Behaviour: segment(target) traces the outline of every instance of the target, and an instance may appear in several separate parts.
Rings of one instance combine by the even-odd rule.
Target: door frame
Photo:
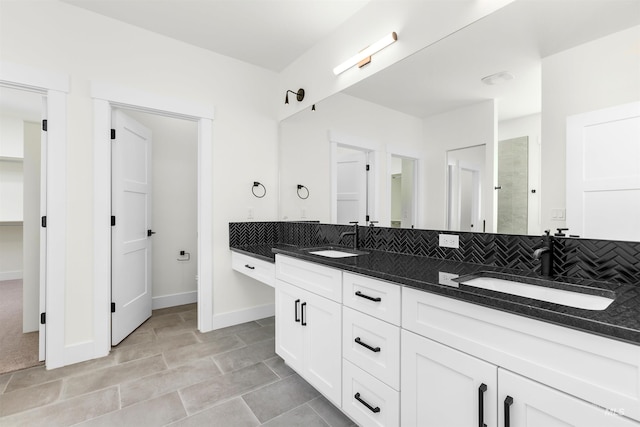
[[[370,166],[367,192],[368,202],[368,211],[371,220],[378,221],[378,216],[380,212],[380,197],[376,197],[376,193],[377,189],[381,188],[379,180],[380,179],[377,166],[380,162],[380,148],[375,142],[329,130],[330,156],[330,222],[334,224],[337,223],[337,171],[338,147],[342,147],[364,152],[369,154],[368,161]]]
[[[414,201],[413,206],[414,228],[423,228],[423,215],[422,202],[420,199],[422,188],[421,184],[424,180],[423,171],[423,162],[421,154],[417,151],[387,145],[387,167],[388,185],[387,187],[388,219],[382,224],[391,227],[391,204],[392,193],[390,181],[393,161],[393,157],[414,161],[413,192],[413,197]]]
[[[68,358],[65,343],[65,302],[67,207],[66,183],[67,145],[67,95],[69,91],[69,75],[0,60],[0,86],[39,93],[47,97],[47,109],[46,114],[48,126],[47,132],[48,146],[56,148],[47,150],[46,157],[47,168],[46,175],[47,186],[46,191],[47,236],[45,281],[44,285],[46,294],[45,309],[46,319],[45,362],[47,370],[66,365]]]
[[[213,229],[213,157],[212,146],[214,107],[207,105],[201,105],[184,100],[166,97],[104,82],[92,81],[90,90],[94,108],[94,213],[94,317],[95,357],[100,357],[108,354],[111,348],[111,224],[111,144],[110,140],[111,116],[113,108],[121,108],[194,121],[198,124],[197,196],[198,260],[197,270],[198,328],[202,333],[213,329]]]

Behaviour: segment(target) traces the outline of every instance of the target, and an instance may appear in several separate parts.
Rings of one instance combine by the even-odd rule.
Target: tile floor
[[[154,311],[152,317],[111,352],[107,357],[48,371],[42,366],[0,375],[0,426],[135,426],[288,426],[322,426],[339,427],[356,425],[285,364],[274,352],[274,317],[200,334],[196,329],[196,306],[193,304]]]

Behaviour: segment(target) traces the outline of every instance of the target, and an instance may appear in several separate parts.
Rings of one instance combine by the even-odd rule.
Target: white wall
[[[330,142],[329,133],[343,142],[347,141],[367,143],[380,153],[384,153],[386,145],[422,152],[421,121],[414,117],[343,94],[336,94],[317,105],[317,111],[306,110],[281,122],[280,127],[280,190],[281,206],[280,219],[287,220],[309,219],[330,222],[331,218]],[[390,210],[385,196],[388,190],[386,157],[381,155],[375,167],[379,178],[376,191],[379,196],[378,218],[371,219],[380,221],[381,226],[390,222]],[[302,201],[296,194],[296,184],[303,184],[309,189],[310,195],[308,199]],[[307,214],[304,219],[301,215],[303,208]]]
[[[640,100],[640,70],[638,52],[638,45],[640,38],[640,25],[547,57],[542,60],[542,147],[541,156],[542,170],[541,189],[544,196],[542,200],[542,229],[553,229],[565,226],[565,221],[551,220],[551,209],[566,209],[566,120],[567,116],[596,110]]]
[[[426,168],[425,194],[427,199],[426,204],[426,223],[424,228],[440,230],[444,230],[446,226],[446,213],[447,199],[446,195],[447,161],[447,151],[449,150],[485,144],[485,171],[493,171],[496,154],[494,150],[497,130],[495,102],[490,100],[467,107],[428,117],[424,119],[424,137],[427,150],[426,157]],[[495,229],[495,199],[494,195],[495,171],[492,176],[485,174],[482,185],[482,213],[481,218],[486,221],[486,231],[492,233]]]
[[[93,339],[92,240],[93,231],[92,102],[89,94],[90,80],[98,80],[199,104],[214,105],[216,109],[213,138],[214,173],[213,192],[214,214],[213,235],[215,246],[212,262],[214,266],[214,315],[273,304],[273,289],[231,272],[228,245],[228,222],[243,220],[246,206],[253,204],[256,219],[271,220],[276,218],[277,200],[273,193],[259,204],[254,202],[249,183],[259,179],[271,188],[277,188],[277,128],[275,108],[277,77],[275,73],[219,55],[59,2],[3,2],[0,18],[0,60],[63,72],[70,75],[71,85],[67,106],[67,225],[66,247],[67,257],[65,288],[65,343],[67,348],[80,345],[90,346]]]
[[[154,308],[163,308],[196,300],[197,246],[197,122],[130,111],[124,112],[151,130],[152,135],[152,228],[156,233],[152,239],[152,291]],[[177,261],[188,258],[179,256],[181,249],[191,254],[190,261]]]

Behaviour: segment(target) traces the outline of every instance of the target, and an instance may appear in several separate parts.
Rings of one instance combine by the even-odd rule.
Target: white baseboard
[[[218,314],[214,314],[212,321],[213,330],[238,324],[256,320],[275,315],[275,304],[268,304],[266,305],[258,306],[236,311]]]
[[[0,281],[22,279],[23,277],[23,272],[21,271],[3,271],[5,272],[0,272]]]
[[[187,292],[174,294],[155,297],[152,298],[152,310],[158,309],[182,305],[189,304],[197,302],[197,291],[191,291]]]

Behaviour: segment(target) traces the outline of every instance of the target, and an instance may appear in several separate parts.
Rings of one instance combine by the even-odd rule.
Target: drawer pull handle
[[[373,407],[365,401],[364,400],[360,398],[360,394],[359,392],[354,395],[354,397],[355,399],[365,406],[371,411],[374,413],[376,413],[380,412],[380,408],[378,407]]]
[[[254,270],[255,268],[255,267],[248,264],[246,264],[245,267],[249,269]]]
[[[510,407],[513,403],[513,399],[511,396],[507,396],[504,401],[504,426],[506,427],[510,427]]]
[[[355,294],[355,295],[375,302],[380,302],[381,300],[381,298],[379,297],[375,297],[375,298],[361,293],[360,291],[356,291]]]
[[[300,299],[296,299],[298,300],[295,300],[295,322],[300,322],[300,318],[298,316],[298,308],[300,301]]]
[[[487,427],[487,426],[484,422],[484,393],[487,389],[487,385],[483,383],[479,386],[478,392],[478,396],[479,418],[479,422],[478,426],[481,427]]]
[[[372,347],[369,345],[361,341],[360,337],[356,337],[354,341],[360,345],[372,351],[373,352],[379,352],[381,351],[380,347]]]
[[[307,304],[306,302],[305,302],[301,304],[301,315],[302,323],[301,321],[302,326],[306,326],[307,324],[305,318],[305,308]]]

